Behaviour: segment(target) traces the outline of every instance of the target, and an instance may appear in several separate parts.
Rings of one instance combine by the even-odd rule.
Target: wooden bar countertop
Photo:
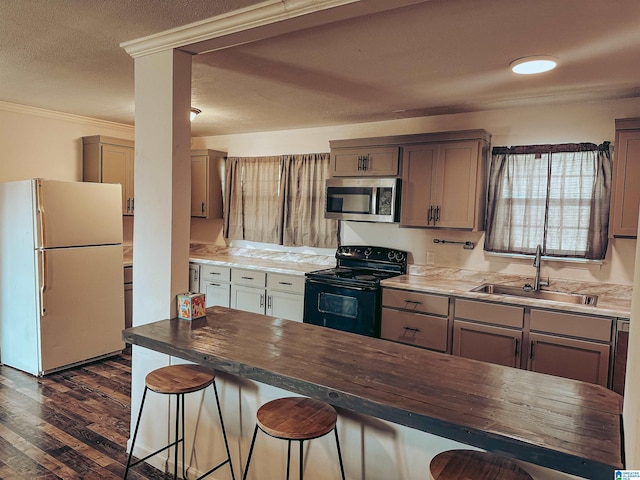
[[[388,341],[221,307],[210,307],[206,317],[192,322],[178,319],[164,320],[128,329],[123,332],[123,339],[127,342],[310,397],[321,399],[335,405],[522,460],[586,478],[613,478],[614,470],[623,468],[621,399],[619,395],[601,386],[455,357]]]

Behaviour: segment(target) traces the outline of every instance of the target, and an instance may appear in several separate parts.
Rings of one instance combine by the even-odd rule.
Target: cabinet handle
[[[407,307],[412,306],[414,310],[415,309],[420,305],[422,304],[422,302],[411,300],[409,300],[405,299],[405,306]]]
[[[534,357],[534,345],[535,341],[531,341],[530,344],[530,359],[533,359]]]
[[[291,286],[292,284],[291,282],[287,282],[279,281],[278,283],[281,285],[286,285]]]
[[[205,203],[203,200],[201,208],[201,213],[204,214],[205,212]]]
[[[219,272],[209,272],[210,275],[221,275],[221,273]]]
[[[364,171],[368,170],[368,155],[364,156],[363,157],[363,169]]]
[[[438,220],[439,222],[440,208],[439,206],[436,206],[435,212],[434,225]]]
[[[131,213],[133,213],[134,209],[134,198],[131,198]]]
[[[268,296],[267,299],[267,309],[271,309],[272,307],[272,296]]]
[[[209,286],[221,286],[221,284],[215,283],[208,283]]]
[[[363,169],[363,158],[362,156],[358,156],[358,171],[362,171]]]
[[[251,277],[243,276],[240,278],[247,280],[254,280],[254,277]]]
[[[517,357],[518,355],[519,339],[517,338],[515,338],[515,347],[514,356]]]
[[[430,224],[433,218],[433,206],[430,206],[428,212],[427,224]]]
[[[404,326],[404,330],[409,331],[416,332],[414,333],[419,333],[420,331],[420,329],[412,327]]]
[[[130,207],[131,199],[129,198],[127,199],[127,203],[126,212],[129,213],[130,211]]]
[[[197,269],[195,270],[194,271],[194,281],[198,281],[199,274],[199,270]]]
[[[261,294],[260,297],[260,308],[264,308],[264,294]]]

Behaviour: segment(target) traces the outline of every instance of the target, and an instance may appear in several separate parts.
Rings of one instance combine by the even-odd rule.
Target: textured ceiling
[[[196,136],[364,122],[418,116],[502,108],[508,106],[640,97],[640,2],[636,0],[432,0],[420,4],[291,33],[274,38],[193,57],[193,104],[204,111],[191,126]],[[259,2],[254,1],[101,1],[67,0],[45,1],[0,0],[0,100],[129,124],[134,118],[133,61],[118,44]],[[552,54],[561,61],[557,70],[533,77],[515,76],[507,68],[515,58],[536,54]]]

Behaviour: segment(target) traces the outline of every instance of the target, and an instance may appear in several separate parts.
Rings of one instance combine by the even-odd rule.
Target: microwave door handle
[[[378,194],[379,188],[377,187],[373,187],[372,190],[372,195],[370,209],[370,213],[376,215],[378,214]]]

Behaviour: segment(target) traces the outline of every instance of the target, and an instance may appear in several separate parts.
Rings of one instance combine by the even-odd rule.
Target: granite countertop
[[[336,266],[336,260],[334,256],[319,255],[299,253],[293,253],[255,249],[225,247],[203,244],[191,244],[189,261],[201,263],[260,270],[267,270],[271,272],[296,275],[303,275],[307,272]]]
[[[545,289],[570,293],[597,295],[598,299],[595,306],[577,304],[477,292],[471,292],[472,289],[486,283],[520,286],[533,281],[532,276],[505,275],[501,273],[466,270],[418,265],[409,265],[409,271],[407,275],[398,276],[382,281],[382,286],[472,299],[527,306],[581,313],[630,318],[632,286],[601,283],[551,279],[551,285]],[[189,261],[193,262],[267,271],[295,275],[303,275],[307,272],[335,266],[336,260],[334,256],[282,252],[257,249],[237,248],[204,244],[191,244]],[[124,246],[123,251],[124,266],[132,266],[132,246]]]
[[[520,287],[533,281],[532,277],[446,268],[410,265],[409,274],[382,280],[382,286],[472,299],[543,308],[544,307],[571,312],[630,318],[632,286],[612,284],[551,279],[550,286],[543,289],[570,293],[578,293],[598,296],[597,304],[593,306],[505,295],[490,294],[469,291],[485,283],[493,283]]]

